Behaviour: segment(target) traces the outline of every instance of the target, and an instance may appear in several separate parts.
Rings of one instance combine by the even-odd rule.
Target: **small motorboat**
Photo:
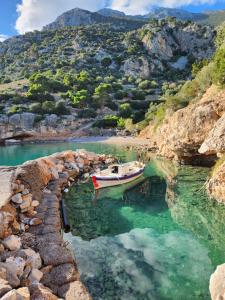
[[[110,166],[106,169],[98,172],[94,174],[91,176],[92,180],[95,190],[108,187],[120,185],[130,182],[138,178],[143,175],[145,167],[145,164],[141,162],[136,161],[122,164],[115,164]]]

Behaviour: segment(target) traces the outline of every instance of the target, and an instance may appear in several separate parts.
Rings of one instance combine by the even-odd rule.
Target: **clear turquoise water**
[[[187,167],[178,168],[168,161],[160,160],[152,160],[147,165],[144,180],[128,186],[105,190],[94,196],[91,182],[73,187],[66,196],[66,204],[72,228],[71,233],[65,235],[66,239],[70,241],[74,252],[82,280],[88,288],[94,300],[112,300],[116,299],[127,300],[195,300],[199,299],[206,300],[210,299],[208,289],[210,276],[217,265],[225,262],[225,207],[209,199],[205,193],[203,185],[208,174],[208,169]],[[0,148],[0,165],[14,165],[33,158],[68,149],[85,148],[92,151],[116,155],[125,161],[134,159],[136,155],[121,148],[98,144],[68,144],[33,145]]]
[[[86,149],[89,151],[93,151],[99,153],[103,153],[116,155],[123,156],[123,150],[118,150],[118,148],[107,145],[104,145],[100,143],[77,143],[69,142],[67,143],[60,143],[38,144],[16,145],[4,147],[0,147],[0,166],[5,165],[14,166],[22,163],[28,160],[32,160],[41,157],[53,154],[54,153],[67,150]],[[130,157],[132,160],[133,153],[129,153]]]

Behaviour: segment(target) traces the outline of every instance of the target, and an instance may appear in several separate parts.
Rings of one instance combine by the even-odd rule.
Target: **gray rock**
[[[70,251],[64,247],[52,244],[50,244],[46,250],[43,246],[43,248],[40,247],[39,251],[40,255],[43,260],[45,265],[57,265],[67,263],[73,263],[73,258]]]
[[[63,264],[53,268],[50,272],[51,273],[44,274],[42,281],[43,284],[51,288],[52,288],[55,286],[61,286],[68,283],[78,280],[79,280],[79,274],[74,265],[72,264]]]
[[[60,297],[65,299],[66,300],[72,300],[76,299],[83,300],[91,300],[92,298],[87,291],[84,285],[79,281],[75,281],[68,284],[61,286],[58,292]]]
[[[148,61],[145,57],[141,57],[138,59],[134,58],[130,58],[126,60],[122,69],[127,76],[138,77],[136,76],[143,78],[141,79],[146,79],[150,77],[151,73],[152,70],[153,72],[152,66],[151,68]]]
[[[54,295],[50,289],[41,284],[34,284],[29,287],[31,294],[31,299],[34,300],[58,300],[58,297]]]
[[[40,269],[42,265],[42,261],[39,253],[35,252],[33,249],[27,248],[29,249],[23,249],[19,251],[18,255],[22,257],[26,260],[26,264],[28,264],[32,266],[32,268],[39,269]]]
[[[8,249],[12,251],[17,250],[19,250],[20,249],[22,244],[21,245],[21,240],[18,236],[12,235],[6,238],[2,241],[3,245]]]
[[[199,150],[200,153],[208,154],[219,153],[223,153],[225,150],[225,114],[223,114],[223,115],[216,123],[213,128],[209,133],[208,137],[205,140],[201,146]]]
[[[11,287],[12,286],[14,288],[18,287],[20,285],[20,281],[16,275],[14,271],[14,270],[11,269],[11,266],[7,265],[7,263],[0,263],[0,268],[1,270],[5,270],[6,277],[5,281],[6,279],[9,283]]]
[[[12,202],[17,204],[21,204],[23,201],[22,197],[20,193],[19,193],[15,195],[11,198],[11,200]]]
[[[0,297],[1,297],[5,294],[11,290],[12,290],[12,287],[9,285],[8,281],[5,280],[0,278]]]
[[[37,269],[32,269],[30,274],[28,278],[30,282],[30,284],[38,284],[42,278],[43,277],[43,273],[39,270]]]

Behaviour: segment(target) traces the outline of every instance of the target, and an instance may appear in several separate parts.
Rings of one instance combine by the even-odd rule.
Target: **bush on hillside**
[[[95,122],[94,127],[102,128],[106,129],[113,128],[123,128],[125,125],[125,123],[122,118],[117,117],[119,116],[111,115],[107,115],[102,119]]]
[[[129,103],[123,103],[125,104],[121,104],[119,107],[119,113],[122,118],[129,118],[131,116],[132,112],[132,111],[131,107]]]
[[[214,71],[214,82],[220,85],[224,85],[225,83],[225,47],[223,47],[218,50],[217,51],[214,57],[215,70]]]
[[[90,118],[95,118],[97,114],[95,110],[91,108],[86,108],[88,109],[84,109],[79,112],[78,113],[78,117],[81,118],[87,119]]]

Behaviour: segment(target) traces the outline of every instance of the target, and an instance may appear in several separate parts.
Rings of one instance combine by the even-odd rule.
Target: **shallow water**
[[[161,160],[153,160],[147,165],[144,181],[136,183],[136,186],[128,186],[126,191],[123,187],[103,190],[95,197],[91,182],[83,185],[74,186],[66,196],[66,203],[72,228],[71,233],[64,236],[71,242],[81,275],[82,280],[88,288],[94,300],[128,299],[135,300],[162,300],[166,299],[185,300],[210,299],[208,288],[210,276],[217,264],[224,263],[225,259],[224,245],[225,240],[224,236],[225,228],[224,220],[225,216],[225,208],[207,197],[204,190],[204,183],[208,174],[208,169],[187,167],[178,168],[169,162]],[[126,161],[126,153],[123,157]]]
[[[103,153],[108,154],[119,155],[119,156],[123,155],[123,151],[117,147],[105,144],[99,143],[81,143],[70,142],[66,143],[55,143],[37,144],[15,145],[5,147],[0,145],[0,166],[5,165],[12,166],[24,163],[28,160],[32,160],[41,157],[50,155],[54,153],[63,151],[68,150],[85,149],[89,151],[93,151],[97,153]],[[133,154],[130,152],[130,158],[132,159]]]
[[[83,185],[74,186],[66,196],[66,203],[72,228],[71,233],[65,234],[65,238],[70,241],[74,252],[82,280],[86,285],[95,300],[127,299],[136,300],[185,300],[210,299],[208,289],[210,275],[218,264],[225,263],[225,240],[224,236],[225,228],[225,207],[207,198],[204,189],[204,183],[208,174],[208,169],[187,167],[178,168],[170,162],[163,160],[152,160],[147,165],[144,179],[122,187],[100,191],[98,195],[94,195],[91,182]],[[0,165],[16,165],[28,160],[47,155],[64,150],[82,148],[100,153],[109,153],[119,156],[121,160],[126,161],[135,159],[136,154],[118,147],[100,144],[87,144],[61,143],[54,144],[15,146],[0,148]]]

